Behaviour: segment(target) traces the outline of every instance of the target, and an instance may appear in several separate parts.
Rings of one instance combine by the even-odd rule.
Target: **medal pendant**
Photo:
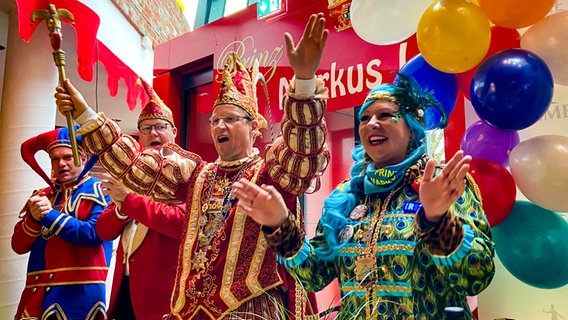
[[[355,267],[356,278],[358,282],[364,283],[368,283],[375,280],[376,260],[374,256],[370,255],[362,255],[356,258]]]
[[[359,220],[365,216],[367,212],[368,207],[364,204],[359,204],[361,205],[357,205],[351,212],[349,216],[352,220]]]
[[[338,236],[338,239],[340,243],[344,243],[350,240],[352,237],[354,233],[354,227],[351,225],[346,225],[340,232]]]
[[[208,259],[205,252],[200,250],[201,251],[196,252],[196,253],[192,261],[193,263],[192,269],[196,270],[197,271],[204,269],[205,269],[205,264],[208,260]]]

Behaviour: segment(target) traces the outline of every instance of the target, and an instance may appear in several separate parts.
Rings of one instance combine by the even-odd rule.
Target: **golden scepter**
[[[54,61],[58,69],[59,77],[59,85],[65,88],[64,82],[66,78],[65,69],[65,52],[60,48],[62,39],[61,26],[61,17],[66,18],[73,22],[74,20],[72,13],[65,9],[56,9],[55,5],[49,4],[49,10],[35,10],[31,16],[31,23],[34,23],[38,19],[44,19],[50,32],[51,44],[53,52]],[[70,137],[73,156],[75,166],[80,166],[81,164],[78,152],[77,142],[74,128],[74,124],[71,111],[66,111],[65,114]]]

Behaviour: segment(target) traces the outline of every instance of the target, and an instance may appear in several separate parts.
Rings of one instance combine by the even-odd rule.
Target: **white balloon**
[[[558,212],[568,212],[568,196],[566,187],[568,186],[568,137],[557,135],[542,135],[520,142],[511,152],[509,158],[509,165],[514,179],[519,189],[530,201],[543,208]]]
[[[552,73],[555,84],[568,85],[568,11],[562,11],[547,16],[542,20],[530,27],[524,34],[521,39],[521,48],[529,50],[535,53],[544,60]]]
[[[357,35],[367,42],[378,45],[389,45],[401,42],[416,33],[418,23],[422,14],[429,6],[433,2],[426,0],[353,0],[350,7],[350,17],[352,26]]]

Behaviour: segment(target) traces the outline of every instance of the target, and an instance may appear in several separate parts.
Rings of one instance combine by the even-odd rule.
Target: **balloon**
[[[509,160],[511,171],[519,189],[529,200],[542,207],[551,210],[559,212],[568,212],[568,197],[566,193],[566,189],[568,185],[568,137],[556,135],[543,135],[526,140],[518,144],[511,152]]]
[[[532,203],[524,201],[517,201],[510,215],[498,226],[492,229],[493,239],[498,257],[509,272],[522,282],[535,287],[545,289],[552,289],[561,287],[568,284],[568,235],[568,223],[556,213],[542,208]]]
[[[508,166],[510,151],[521,141],[517,131],[509,131],[497,129],[489,125],[482,121],[478,121],[470,126],[465,132],[461,142],[461,149],[464,150],[464,153],[470,155],[474,158],[481,158],[494,161],[505,167]]]
[[[456,103],[458,90],[456,78],[454,74],[445,73],[434,68],[427,63],[420,53],[410,60],[400,69],[400,73],[414,79],[424,90],[431,91],[435,98],[438,100],[449,117],[454,108]],[[441,119],[441,115],[439,110],[435,108],[431,108],[426,111],[430,114],[424,118],[431,120],[425,126],[427,130],[433,129],[437,127]]]
[[[491,26],[491,39],[488,51],[483,60],[495,53],[506,49],[515,48],[519,48],[521,45],[521,37],[519,33],[516,29],[510,29],[497,26]],[[478,65],[466,72],[456,74],[459,89],[469,101],[471,100],[470,91],[471,82],[474,74],[477,69]]]
[[[479,117],[489,124],[497,128],[505,130],[520,130],[530,126],[540,119],[549,106],[553,95],[553,87],[552,74],[542,59],[530,51],[519,49],[508,49],[494,54],[483,61],[475,73],[471,85],[470,91],[472,104]]]
[[[370,43],[380,45],[388,45],[397,43],[406,39],[415,33],[420,17],[423,12],[429,5],[429,1],[419,0],[400,0],[396,1],[386,0],[353,0],[350,7],[350,17],[352,26],[356,34],[364,40]]]
[[[537,54],[544,60],[552,72],[555,84],[568,85],[568,38],[566,35],[568,28],[568,11],[562,11],[550,15],[528,29],[521,38],[521,47]]]
[[[496,25],[508,28],[515,29],[526,27],[534,24],[543,19],[552,8],[556,0],[500,0],[479,0],[479,5],[482,10],[492,22]]]
[[[482,61],[489,47],[491,35],[489,21],[478,6],[466,1],[439,0],[426,9],[420,19],[416,33],[419,50],[429,64],[440,71],[451,73],[460,73],[471,69]]]
[[[491,227],[495,227],[505,220],[512,210],[515,203],[516,191],[515,181],[507,169],[495,162],[487,159],[475,158],[471,160],[469,172],[474,179],[480,189],[482,200],[482,206]]]

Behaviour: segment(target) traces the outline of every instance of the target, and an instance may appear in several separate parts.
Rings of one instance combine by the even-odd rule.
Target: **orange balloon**
[[[419,22],[416,35],[419,49],[425,60],[433,67],[441,71],[449,73],[459,73],[467,71],[473,68],[482,61],[489,48],[491,35],[489,20],[477,5],[464,0],[439,0],[425,10]]]
[[[480,8],[495,25],[515,29],[531,26],[545,17],[552,8],[557,0],[478,0]]]

